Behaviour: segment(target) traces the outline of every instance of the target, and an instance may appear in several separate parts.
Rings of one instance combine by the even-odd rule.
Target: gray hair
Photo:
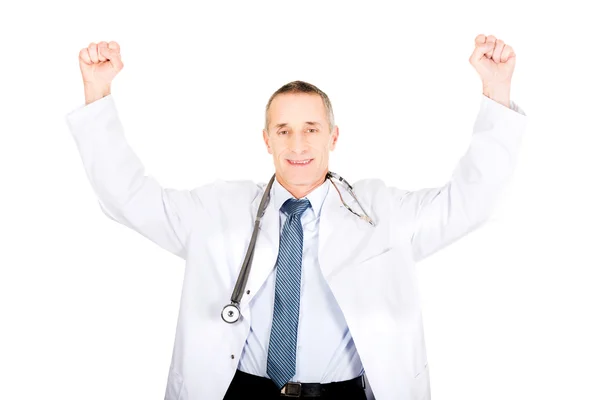
[[[312,84],[302,81],[297,80],[297,81],[290,82],[284,85],[272,94],[265,108],[265,124],[264,129],[268,131],[269,120],[268,117],[268,111],[273,100],[277,95],[287,93],[301,93],[316,94],[320,96],[324,104],[327,113],[330,131],[332,131],[335,125],[332,105],[327,94]]]

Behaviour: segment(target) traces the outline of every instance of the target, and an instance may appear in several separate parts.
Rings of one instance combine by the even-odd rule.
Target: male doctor
[[[275,92],[267,104],[263,137],[268,153],[273,156],[275,172],[269,191],[265,183],[218,180],[192,190],[166,189],[146,173],[143,165],[127,142],[111,92],[111,81],[123,67],[118,43],[92,43],[78,54],[84,83],[85,103],[65,117],[102,211],[112,219],[136,231],[167,250],[187,260],[173,355],[169,371],[165,400],[181,400],[303,398],[403,400],[430,400],[429,371],[424,342],[415,268],[414,264],[480,226],[491,214],[495,204],[513,172],[526,123],[525,113],[510,98],[510,84],[515,65],[514,49],[492,36],[478,35],[469,61],[482,79],[481,103],[469,146],[445,186],[411,191],[391,187],[376,179],[357,181],[352,187],[328,172],[328,155],[335,147],[339,134],[327,94],[302,80],[288,83]],[[249,247],[261,202],[265,193],[264,214],[260,220],[246,283],[237,289],[241,297],[236,304],[230,300]],[[223,313],[223,306],[232,303],[240,313]]]

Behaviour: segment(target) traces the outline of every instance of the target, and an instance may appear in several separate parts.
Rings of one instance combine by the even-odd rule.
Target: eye
[[[309,131],[317,132],[317,129],[310,128]]]
[[[287,133],[287,131],[281,131],[277,134],[281,135]]]

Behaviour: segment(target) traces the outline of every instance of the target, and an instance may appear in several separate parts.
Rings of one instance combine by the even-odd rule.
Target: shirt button
[[[232,353],[231,358],[232,359],[236,358],[235,357]]]
[[[247,290],[246,294],[247,292],[248,296],[250,294],[250,290]]]

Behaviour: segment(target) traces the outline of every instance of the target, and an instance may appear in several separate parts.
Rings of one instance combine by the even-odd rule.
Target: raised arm
[[[126,140],[110,89],[112,80],[123,67],[119,45],[115,42],[99,42],[81,50],[79,56],[80,67],[84,83],[85,105],[67,114],[67,123],[76,142],[86,173],[97,196],[102,211],[113,220],[133,229],[167,250],[186,259],[188,240],[193,220],[199,217],[202,206],[194,191],[162,188],[156,180],[145,173],[145,168]]]
[[[415,261],[419,261],[458,239],[479,226],[490,217],[500,195],[510,179],[516,164],[518,150],[526,126],[526,115],[510,98],[510,82],[515,64],[515,54],[511,47],[491,36],[479,35],[475,41],[475,49],[470,60],[482,79],[483,91],[480,110],[475,122],[470,146],[455,168],[450,179],[444,186],[437,188],[429,188],[413,191],[397,192],[401,211],[401,218],[405,221],[409,220],[413,223],[412,246]]]

